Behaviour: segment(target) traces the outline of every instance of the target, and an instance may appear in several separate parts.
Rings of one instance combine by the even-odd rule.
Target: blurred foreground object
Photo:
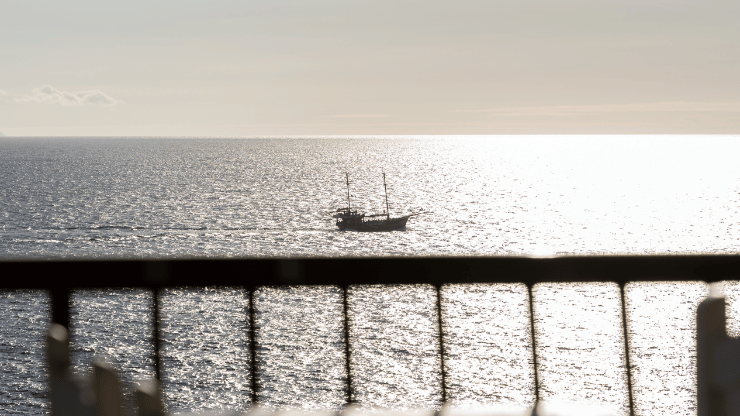
[[[120,381],[113,367],[107,363],[96,359],[93,364],[93,374],[91,379],[75,377],[72,372],[71,366],[68,330],[64,327],[54,323],[48,331],[47,338],[48,361],[51,404],[51,416],[124,416],[124,404]],[[161,400],[158,383],[154,381],[139,386],[136,393],[138,416],[164,416],[165,412]]]
[[[710,289],[710,296],[700,303],[697,313],[697,392],[698,416],[721,416],[740,415],[740,339],[728,337],[726,327],[726,305],[724,297],[719,296],[717,284],[711,284]]]

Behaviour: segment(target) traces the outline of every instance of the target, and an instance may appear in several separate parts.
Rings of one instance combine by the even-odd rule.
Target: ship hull
[[[372,220],[355,220],[349,221],[345,220],[337,221],[336,225],[341,230],[364,231],[362,232],[371,231],[391,231],[405,229],[408,220],[410,216],[405,216],[403,217],[386,219]]]

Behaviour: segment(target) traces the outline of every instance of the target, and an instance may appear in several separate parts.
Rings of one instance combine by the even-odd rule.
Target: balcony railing
[[[500,283],[524,283],[529,289],[529,326],[531,334],[535,402],[540,400],[538,371],[537,342],[532,311],[532,289],[535,284],[547,282],[615,282],[621,287],[621,313],[630,415],[634,415],[633,389],[630,359],[630,343],[625,310],[624,287],[629,282],[652,281],[704,281],[708,283],[740,279],[740,255],[675,255],[671,256],[602,256],[539,258],[514,257],[321,258],[296,259],[184,260],[49,261],[28,261],[0,262],[0,290],[36,289],[49,291],[51,299],[51,320],[68,328],[70,321],[70,295],[73,290],[105,288],[144,288],[153,292],[152,337],[156,378],[162,380],[162,363],[160,351],[160,291],[165,288],[206,286],[243,287],[249,295],[248,322],[252,404],[258,404],[260,387],[258,370],[254,299],[255,290],[260,287],[306,285],[339,286],[343,291],[345,395],[348,404],[355,403],[348,318],[349,311],[347,291],[350,285],[407,284],[428,284],[436,287],[437,335],[440,364],[442,403],[448,399],[445,361],[444,328],[440,291],[443,285],[451,284]]]

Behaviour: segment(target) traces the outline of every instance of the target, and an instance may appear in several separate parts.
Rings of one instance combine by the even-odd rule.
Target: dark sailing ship
[[[383,214],[375,214],[367,215],[351,208],[348,173],[346,173],[348,207],[338,209],[333,217],[337,219],[336,223],[337,227],[341,230],[370,231],[390,231],[404,229],[409,218],[414,214],[398,217],[390,217],[386,180],[383,172],[386,206],[386,212]]]

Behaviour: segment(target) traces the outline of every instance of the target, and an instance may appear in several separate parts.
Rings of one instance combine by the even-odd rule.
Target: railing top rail
[[[535,257],[392,257],[267,259],[263,258],[239,259],[114,260],[0,261],[0,289],[85,289],[126,287],[237,286],[250,287],[280,285],[335,285],[340,286],[370,284],[425,284],[440,285],[448,283],[522,283],[531,285],[542,282],[591,282],[606,281],[621,284],[642,281],[686,281],[691,280],[711,282],[740,279],[740,255],[632,255],[628,256],[568,256],[543,258]]]

